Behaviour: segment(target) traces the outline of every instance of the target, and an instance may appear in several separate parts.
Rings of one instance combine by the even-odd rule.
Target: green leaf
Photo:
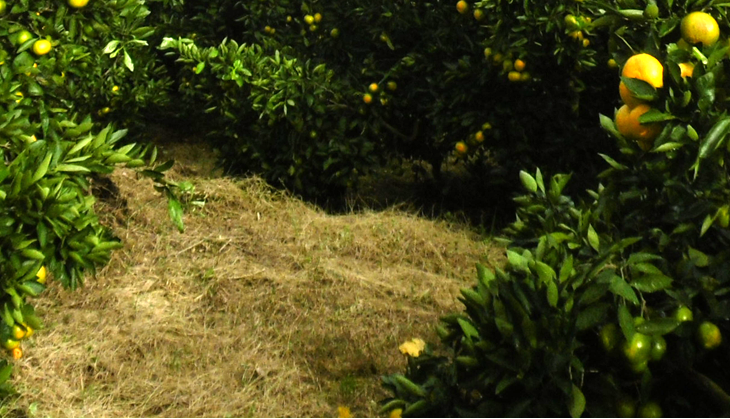
[[[12,365],[6,363],[6,361],[2,361],[5,365],[0,369],[0,385],[5,383],[10,377],[12,372]]]
[[[124,50],[124,63],[126,67],[131,71],[129,72],[133,72],[135,67],[131,58],[126,50]]]
[[[31,183],[35,183],[46,175],[52,158],[52,153],[49,152],[44,159],[40,164],[36,170],[31,180]]]
[[[708,214],[705,218],[701,227],[700,236],[701,237],[703,236],[712,225],[714,221],[714,217],[713,216]]]
[[[624,170],[628,168],[628,167],[617,162],[612,158],[607,155],[600,153],[598,153],[610,166],[617,170]]]
[[[87,173],[91,171],[87,168],[83,166],[76,165],[70,164],[60,164],[56,166],[54,170],[57,172],[61,172],[82,173]]]
[[[479,282],[485,287],[489,290],[491,282],[495,279],[494,273],[483,265],[477,262],[476,266],[478,278]]]
[[[511,385],[518,381],[517,377],[513,374],[506,374],[500,381],[496,386],[495,391],[495,395],[498,395],[506,389]]]
[[[577,418],[581,417],[585,409],[586,403],[585,397],[580,389],[574,383],[572,386],[572,392],[569,406],[568,406],[570,414],[572,418]]]
[[[639,118],[639,124],[647,124],[652,123],[663,122],[676,119],[676,117],[670,114],[661,112],[657,109],[653,108],[643,114]]]
[[[619,324],[626,340],[630,340],[633,336],[635,332],[634,320],[631,314],[625,304],[620,304],[618,310],[618,318]]]
[[[635,326],[636,332],[648,335],[663,335],[667,334],[671,332],[679,326],[681,322],[675,319],[669,318],[659,318],[652,320],[648,320],[640,324]]]
[[[587,235],[588,241],[590,245],[594,250],[598,252],[600,243],[598,234],[596,232],[593,227],[589,223]]]
[[[528,173],[524,171],[520,171],[519,174],[520,179],[523,185],[529,192],[534,193],[537,191],[537,183],[535,179]]]
[[[631,282],[631,286],[640,291],[650,293],[666,289],[670,287],[673,281],[672,278],[662,274],[648,274],[633,279]]]
[[[610,305],[607,303],[598,303],[588,307],[584,311],[580,312],[576,319],[576,326],[579,331],[587,330],[595,326],[604,322],[610,309]]]
[[[171,195],[168,199],[168,207],[170,218],[181,233],[184,232],[184,224],[182,218],[183,212],[182,207],[179,201]]]
[[[114,52],[118,47],[120,43],[120,41],[115,40],[111,40],[105,47],[102,52],[104,54],[110,54]]]
[[[621,277],[617,275],[614,275],[610,283],[609,290],[614,294],[618,296],[622,297],[626,299],[635,305],[639,305],[639,300],[634,291],[628,283]]]
[[[573,268],[573,259],[572,255],[568,254],[564,259],[563,263],[561,266],[559,273],[559,282],[562,283],[566,281],[570,276],[572,272]]]
[[[518,271],[529,271],[528,263],[525,257],[511,250],[507,250],[508,262],[512,268]]]
[[[547,289],[547,296],[548,302],[551,307],[555,307],[557,306],[559,294],[557,286],[555,282],[551,280],[548,284]]]
[[[631,95],[637,99],[648,102],[650,102],[658,98],[657,90],[651,85],[645,81],[637,79],[625,77],[621,77],[621,80],[626,86],[631,93]]]
[[[700,267],[707,267],[710,262],[709,257],[704,253],[696,249],[689,247],[688,252],[690,260],[694,263],[695,266]]]

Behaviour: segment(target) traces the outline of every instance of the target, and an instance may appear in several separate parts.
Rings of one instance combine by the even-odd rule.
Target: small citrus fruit
[[[667,344],[665,339],[661,336],[656,336],[652,338],[652,343],[650,357],[652,361],[658,361],[662,359],[667,349]]]
[[[680,25],[681,36],[687,43],[692,44],[702,43],[705,46],[711,46],[719,39],[720,31],[717,21],[710,15],[704,12],[693,12],[683,18]]]
[[[644,103],[641,99],[635,98],[623,81],[621,81],[619,85],[619,93],[622,100],[625,104],[629,106],[629,108],[633,108],[642,103]]]
[[[0,14],[4,14],[5,13],[7,9],[7,5],[6,1],[2,0],[0,0]]]
[[[488,47],[484,49],[484,54],[485,58],[488,58],[492,53],[492,49]]]
[[[608,67],[613,69],[618,67],[618,65],[614,59],[612,58],[610,59],[609,59],[607,63]]]
[[[379,87],[377,83],[371,83],[368,88],[370,92],[374,93],[378,91]]]
[[[647,104],[640,104],[631,109],[628,105],[623,105],[616,114],[616,124],[619,131],[624,137],[638,142],[643,149],[651,147],[651,142],[658,136],[662,129],[661,125],[654,123],[642,125],[639,121],[639,117],[651,109]]]
[[[679,65],[681,72],[681,77],[683,78],[688,77],[692,77],[694,68],[694,64],[693,64],[689,62],[684,62],[686,63],[680,63]]]
[[[622,77],[641,79],[654,87],[659,88],[663,87],[663,66],[654,56],[644,53],[634,55],[627,60],[622,70]]]
[[[12,335],[14,339],[19,340],[23,339],[26,335],[26,331],[23,328],[16,324],[15,326],[14,324],[12,331]]]
[[[468,149],[467,145],[463,142],[457,142],[457,143],[455,146],[455,151],[459,154],[464,154],[466,153]]]
[[[23,31],[18,32],[15,38],[15,44],[20,45],[21,45],[30,40],[33,36],[30,32],[26,30],[21,30]]]
[[[519,59],[516,59],[514,63],[514,68],[515,70],[520,72],[523,71],[526,65],[526,64],[523,60]]]
[[[459,13],[464,14],[468,11],[469,7],[468,3],[466,1],[462,0],[461,0],[456,4],[456,8]]]
[[[314,17],[311,15],[305,15],[304,20],[308,25],[310,25],[314,23]]]
[[[617,346],[621,339],[621,334],[619,330],[617,325],[613,323],[609,323],[602,328],[599,333],[599,337],[604,350],[608,353],[612,352]]]
[[[314,17],[313,15],[314,21],[316,23],[317,23],[321,22],[322,18],[322,15],[319,13],[315,13]]]
[[[363,100],[366,104],[370,104],[371,103],[373,98],[371,97],[373,96],[368,93],[364,95],[363,96]]]
[[[519,72],[515,71],[511,71],[508,73],[508,77],[509,81],[514,82],[520,81],[521,77],[521,75]]]
[[[389,81],[387,84],[388,89],[392,91],[395,91],[397,88],[397,83],[394,81]]]
[[[628,361],[633,364],[640,364],[647,361],[649,358],[651,350],[651,338],[648,336],[641,333],[634,333],[631,339],[625,343],[623,350],[625,356]]]
[[[578,41],[582,41],[584,39],[582,31],[578,30],[575,31],[571,32],[570,31],[569,36],[572,38]]]
[[[86,6],[89,2],[89,0],[68,0],[68,5],[74,8],[82,8]]]
[[[674,314],[674,318],[679,321],[681,322],[685,322],[692,321],[693,319],[693,314],[692,310],[685,306],[682,306],[678,307]]]
[[[651,401],[641,406],[638,410],[638,416],[642,418],[658,418],[662,417],[662,410],[659,404],[655,401]]]
[[[330,35],[332,38],[336,38],[339,37],[340,32],[338,28],[333,28],[330,33]]]
[[[11,350],[11,354],[13,358],[13,359],[18,360],[22,358],[23,354],[23,352],[21,348],[20,347],[16,347]]]
[[[713,349],[719,346],[722,341],[722,337],[720,329],[713,323],[708,321],[703,321],[705,322],[701,323],[698,329],[698,338],[702,346],[706,349]]]
[[[636,413],[636,404],[630,397],[626,396],[622,396],[617,400],[616,405],[616,409],[617,417],[624,418],[631,418],[635,417]]]
[[[473,13],[474,18],[478,21],[482,21],[484,18],[484,12],[480,9],[475,9]]]
[[[573,14],[569,14],[565,16],[564,21],[564,22],[569,29],[575,29],[578,27],[578,23],[576,18]]]
[[[475,135],[475,140],[479,143],[483,142],[485,137],[484,136],[483,131],[478,131]]]
[[[41,56],[46,54],[50,51],[52,47],[50,41],[49,41],[45,39],[41,39],[36,41],[33,45],[32,49],[35,54]]]
[[[645,7],[644,12],[644,17],[648,18],[649,19],[656,19],[659,15],[659,9],[656,3],[651,2]]]
[[[3,347],[6,349],[11,350],[19,347],[21,343],[17,340],[10,338],[9,338],[3,341]]]

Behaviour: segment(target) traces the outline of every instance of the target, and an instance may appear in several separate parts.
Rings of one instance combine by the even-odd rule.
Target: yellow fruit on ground
[[[6,349],[11,350],[19,347],[20,346],[20,342],[19,341],[14,339],[9,338],[3,341],[3,347]]]
[[[368,94],[364,94],[366,95],[363,95],[363,101],[367,104],[368,104],[372,103],[373,97],[372,99],[372,95]]]
[[[458,154],[462,154],[462,155],[466,153],[468,149],[467,145],[463,142],[457,142],[457,144],[455,146],[455,150]]]
[[[508,77],[509,81],[514,82],[520,81],[521,79],[521,74],[517,71],[511,71],[508,73]]]
[[[639,145],[644,149],[650,148],[653,141],[660,133],[662,129],[661,125],[654,123],[641,125],[638,118],[652,108],[648,105],[642,103],[631,109],[628,105],[623,105],[618,111],[616,115],[616,124],[619,132],[628,139],[639,142]]]
[[[39,40],[37,40],[33,45],[32,49],[35,54],[41,56],[46,54],[51,51],[52,46],[50,41],[43,39]]]
[[[82,8],[86,6],[89,2],[89,0],[68,0],[68,5],[74,8]]]
[[[377,83],[371,83],[368,88],[370,92],[374,93],[378,91],[379,87]]]
[[[648,83],[655,88],[659,88],[663,87],[663,66],[656,58],[651,55],[645,53],[641,53],[633,56],[628,59],[624,65],[622,72],[622,77],[634,78],[642,80]]]
[[[23,354],[23,352],[21,348],[17,347],[11,350],[11,354],[13,358],[13,359],[18,360],[22,358]]]
[[[619,85],[619,93],[622,100],[625,104],[629,106],[629,108],[633,108],[640,104],[645,102],[638,99],[633,96],[628,88],[622,80]]]
[[[462,0],[461,0],[456,4],[456,8],[459,13],[464,14],[468,11],[469,7],[468,3],[466,1]]]
[[[681,72],[681,77],[683,78],[688,77],[692,77],[694,68],[694,64],[689,62],[684,62],[686,63],[680,63],[679,65]]]
[[[515,70],[520,72],[523,71],[526,65],[526,64],[523,60],[519,59],[518,59],[514,61],[514,68]]]
[[[682,39],[691,44],[701,43],[705,46],[711,46],[719,39],[720,33],[717,21],[710,15],[704,12],[693,12],[682,19],[680,27]]]
[[[13,326],[12,333],[13,337],[17,340],[21,340],[22,339],[26,336],[26,332],[23,328],[16,324],[16,325]]]
[[[42,266],[39,270],[36,276],[37,277],[36,281],[42,284],[44,284],[46,282],[47,272],[45,266]]]

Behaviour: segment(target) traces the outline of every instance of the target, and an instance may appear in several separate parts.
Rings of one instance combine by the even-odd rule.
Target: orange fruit
[[[484,141],[484,136],[483,131],[478,131],[475,135],[475,140],[480,143]]]
[[[618,111],[616,115],[616,124],[619,132],[628,139],[633,140],[638,142],[642,149],[646,151],[651,148],[653,140],[658,136],[662,129],[661,125],[655,123],[643,125],[639,123],[639,117],[650,110],[651,107],[642,103],[631,109],[628,105],[623,105]]]
[[[583,35],[582,31],[578,30],[572,32],[571,33],[570,31],[569,36],[578,41],[582,41],[583,39]]]
[[[633,108],[640,104],[645,102],[638,99],[633,96],[628,88],[622,80],[619,85],[619,93],[622,100],[625,104],[629,106],[629,108]]]
[[[305,15],[304,20],[308,25],[312,25],[314,22],[314,17],[310,15]]]
[[[514,63],[514,68],[515,70],[520,72],[523,71],[526,65],[526,64],[523,60],[519,59],[516,59]]]
[[[590,44],[590,40],[588,39],[583,39],[582,43],[583,47],[588,47]]]
[[[378,84],[377,83],[373,83],[369,85],[369,91],[373,93],[377,92],[379,88]]]
[[[82,8],[86,6],[89,2],[89,0],[68,0],[68,5],[74,8]]]
[[[613,69],[618,67],[618,65],[614,59],[612,58],[613,59],[609,59],[607,62],[608,67]]]
[[[468,11],[469,7],[468,3],[466,1],[462,0],[461,0],[457,2],[456,7],[457,11],[462,14],[464,14]]]
[[[315,13],[314,17],[314,22],[317,23],[321,22],[322,18],[322,15],[319,13]]]
[[[663,413],[661,408],[659,404],[655,401],[650,401],[638,408],[638,416],[642,418],[661,418]]]
[[[457,153],[462,155],[466,153],[468,149],[467,145],[463,142],[457,142],[455,146],[455,150]]]
[[[692,321],[693,319],[693,314],[692,310],[685,306],[681,306],[676,309],[676,310],[674,314],[674,318],[679,321],[681,322],[685,322]]]
[[[484,49],[484,54],[485,58],[488,58],[492,53],[492,49],[488,47]]]
[[[39,56],[45,55],[46,54],[51,51],[52,46],[50,41],[49,41],[45,39],[41,39],[36,41],[33,45],[32,49],[35,54]]]
[[[2,344],[5,349],[11,350],[19,347],[21,343],[17,340],[11,338],[7,338],[9,339],[4,340]]]
[[[679,65],[681,72],[681,77],[683,78],[688,77],[692,77],[694,68],[694,64],[693,64],[689,62],[684,62],[686,63],[680,63]]]
[[[645,53],[637,54],[629,58],[624,65],[621,75],[624,77],[640,79],[648,83],[655,88],[659,88],[663,87],[663,65],[654,57]]]
[[[366,104],[370,104],[372,101],[373,100],[372,95],[371,95],[368,93],[363,96],[363,100]]]
[[[33,36],[30,32],[26,30],[21,30],[23,31],[18,32],[15,38],[15,44],[20,45],[21,45],[30,40]]]
[[[482,21],[484,18],[484,13],[482,10],[478,9],[476,9],[473,13],[474,18],[478,21]]]
[[[712,16],[704,12],[693,12],[683,18],[680,25],[681,36],[687,43],[692,44],[702,43],[705,46],[710,46],[719,40],[720,32],[718,23]]]
[[[508,77],[509,81],[514,82],[520,81],[521,79],[521,74],[517,71],[511,71],[508,73]]]
[[[13,358],[13,359],[18,360],[23,357],[23,352],[21,348],[20,347],[16,347],[11,350],[11,354]]]
[[[340,32],[338,28],[333,28],[330,33],[330,35],[332,38],[336,38],[339,37]]]
[[[19,340],[23,339],[26,335],[26,331],[23,328],[16,324],[16,325],[13,326],[12,331],[12,335],[14,339]]]

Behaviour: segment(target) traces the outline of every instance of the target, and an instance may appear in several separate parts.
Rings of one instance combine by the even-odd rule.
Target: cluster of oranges
[[[642,150],[647,151],[652,148],[654,139],[658,136],[662,129],[661,125],[655,123],[641,124],[638,119],[644,114],[652,109],[651,105],[644,100],[636,97],[623,81],[619,85],[619,92],[624,104],[618,111],[616,115],[616,125],[619,132],[628,139],[636,141]],[[683,18],[680,25],[682,39],[677,43],[688,45],[699,44],[710,46],[717,42],[719,38],[719,27],[717,21],[710,15],[704,12],[692,12]],[[630,57],[624,65],[621,75],[626,78],[632,78],[642,80],[656,89],[663,88],[663,65],[654,57],[644,52]],[[693,63],[680,63],[681,77],[692,77],[694,69]]]
[[[592,22],[592,18],[580,16],[577,17],[571,14],[565,15],[564,21],[569,37],[580,43],[584,47],[588,47],[590,44],[590,40],[585,37]]]
[[[315,32],[318,28],[318,24],[322,21],[322,17],[323,18],[321,13],[316,13],[313,15],[308,14],[304,16],[304,21],[308,26],[309,24],[309,31],[311,32]]]
[[[502,67],[502,74],[506,74],[509,81],[514,82],[522,82],[531,80],[531,75],[525,70],[527,63],[523,60],[519,58],[512,61],[512,53],[503,54],[499,52],[493,52],[491,48],[488,47],[484,49],[484,57],[489,61],[490,57],[493,64],[498,65],[501,63]]]
[[[1,339],[2,345],[10,354],[15,360],[22,358],[23,352],[20,346],[22,340],[31,337],[34,333],[34,329],[30,326],[24,323],[19,324],[15,324],[11,329],[3,324],[4,328]],[[36,280],[38,283],[45,284],[47,276],[47,272],[45,267],[41,267],[36,276]]]
[[[490,122],[486,122],[482,125],[482,129],[473,134],[469,136],[467,142],[461,141],[457,142],[455,146],[455,152],[458,157],[462,157],[466,156],[469,149],[469,145],[477,146],[482,143],[485,139],[485,131],[491,130],[492,126]]]
[[[368,105],[372,103],[374,99],[374,95],[379,94],[381,89],[378,83],[372,82],[368,87],[368,92],[363,95],[363,99],[364,103]],[[396,81],[389,81],[386,85],[388,90],[392,92],[398,88]],[[388,98],[386,94],[380,94],[380,101],[383,106],[388,105]]]

